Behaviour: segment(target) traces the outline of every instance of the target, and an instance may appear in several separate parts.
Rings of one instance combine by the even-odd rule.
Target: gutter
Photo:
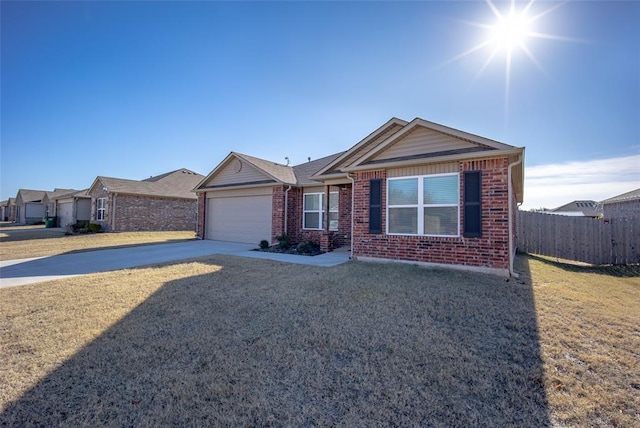
[[[524,161],[521,155],[518,160],[508,165],[508,198],[509,232],[508,240],[509,246],[509,275],[515,278],[520,276],[513,271],[513,264],[515,256],[514,252],[513,233],[513,200],[512,193],[513,195],[512,174],[512,168],[522,163]]]

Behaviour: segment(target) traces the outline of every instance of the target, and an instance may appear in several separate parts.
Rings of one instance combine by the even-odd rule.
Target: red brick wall
[[[197,210],[196,233],[196,237],[200,239],[205,239],[206,237],[205,233],[206,233],[205,227],[206,223],[206,193],[198,193]]]
[[[284,225],[285,193],[288,186],[277,186],[273,188],[272,199],[272,233],[271,242],[272,244],[277,242],[276,237],[282,235],[285,229]]]
[[[460,182],[460,206],[462,211],[463,185],[463,171],[482,170],[482,238],[405,236],[381,234],[369,234],[368,228],[369,180],[379,178],[383,180],[382,210],[383,231],[386,226],[386,170],[357,173],[355,179],[354,256],[434,263],[453,264],[504,269],[508,267],[508,201],[507,174],[508,160],[503,158],[459,162]],[[464,227],[464,217],[461,210],[461,234]]]
[[[196,204],[195,200],[126,195],[116,195],[115,200],[115,224],[114,231],[155,231],[196,230]],[[109,213],[112,213],[113,203],[113,196],[109,200]]]
[[[321,237],[325,231],[319,230],[305,230],[302,228],[303,210],[303,188],[291,188],[288,193],[287,228],[287,232],[294,244],[310,241],[320,243]],[[331,190],[339,192],[339,227],[338,231],[330,231],[333,249],[334,248],[350,244],[351,230],[351,185],[344,188],[332,187]],[[276,243],[276,237],[284,232],[284,218],[285,192],[288,186],[274,187],[273,193],[272,218],[272,234],[273,242]]]

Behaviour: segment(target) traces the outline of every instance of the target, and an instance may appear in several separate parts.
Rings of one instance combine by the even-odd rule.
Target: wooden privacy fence
[[[533,212],[517,211],[517,246],[520,251],[595,264],[629,264],[640,263],[640,217],[634,217],[605,220],[582,217],[573,217]]]

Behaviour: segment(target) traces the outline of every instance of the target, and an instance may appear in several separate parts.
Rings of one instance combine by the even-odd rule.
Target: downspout
[[[78,197],[74,197],[73,199],[72,206],[72,219],[73,224],[77,223],[77,218],[78,202],[79,198]]]
[[[115,231],[116,221],[116,201],[117,193],[115,193],[113,194],[112,213],[112,219],[111,217],[112,223],[111,230],[112,232]]]
[[[284,234],[286,235],[288,231],[288,193],[291,189],[292,187],[290,184],[287,189],[285,190],[285,194],[284,215]]]
[[[512,181],[511,179],[512,175],[512,168],[517,165],[521,164],[523,160],[521,155],[518,160],[508,165],[508,213],[509,217],[508,221],[509,227],[509,234],[508,238],[509,248],[509,275],[515,278],[520,276],[513,271],[514,252],[513,233],[513,212]]]
[[[351,223],[350,252],[350,259],[353,260],[354,255],[353,251],[354,245],[354,205],[355,197],[354,199],[355,191],[355,181],[353,177],[350,173],[347,173],[347,178],[351,181],[352,185],[351,206]]]

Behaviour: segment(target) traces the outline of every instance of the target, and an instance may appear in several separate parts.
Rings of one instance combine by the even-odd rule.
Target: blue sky
[[[529,6],[530,31],[547,36],[523,38],[530,56],[517,47],[512,51],[508,95],[506,88],[506,51],[500,49],[486,66],[493,44],[459,57],[487,40],[491,33],[478,24],[491,25],[497,18],[486,2],[1,2],[1,97],[0,200],[15,196],[18,189],[88,188],[97,175],[139,179],[184,167],[206,175],[232,150],[284,163],[287,156],[295,164],[348,149],[390,118],[422,118],[516,146],[526,146],[525,208],[554,207],[575,199],[602,199],[640,187],[640,2],[535,2]],[[511,6],[509,2],[494,2],[496,9],[506,16]],[[529,2],[515,2],[516,12],[526,7]]]

